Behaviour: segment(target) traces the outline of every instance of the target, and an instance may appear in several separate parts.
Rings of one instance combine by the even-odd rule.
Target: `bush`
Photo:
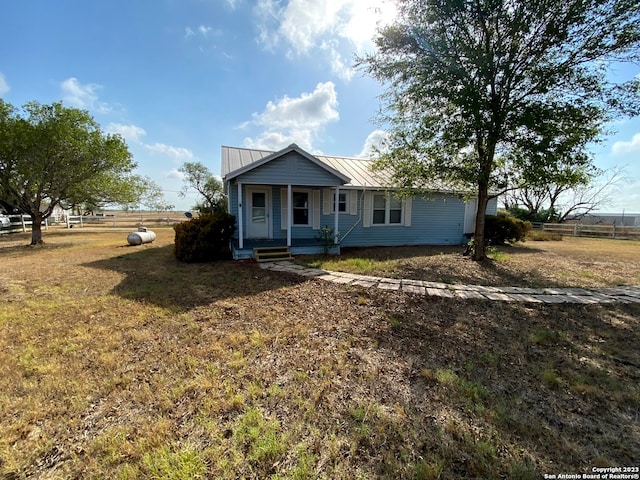
[[[560,213],[553,208],[547,209],[542,209],[534,214],[526,208],[516,207],[511,207],[507,209],[509,214],[524,221],[539,223],[556,222],[559,220]]]
[[[204,262],[231,258],[230,243],[236,228],[234,216],[226,212],[219,211],[213,214],[206,214],[174,226],[175,236],[174,255],[179,261],[188,262]]]
[[[515,243],[519,241],[525,241],[527,234],[531,228],[531,223],[523,221],[503,212],[499,212],[496,216],[487,214],[485,222],[485,240],[488,245],[504,245],[508,243]]]
[[[528,239],[534,241],[562,241],[562,236],[561,234],[540,230],[532,230],[528,235]]]

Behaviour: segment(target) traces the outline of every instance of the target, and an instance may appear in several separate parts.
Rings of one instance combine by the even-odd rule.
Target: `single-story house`
[[[425,196],[396,198],[387,186],[389,179],[384,173],[371,171],[369,159],[316,155],[311,154],[294,144],[277,152],[222,146],[221,171],[225,192],[228,196],[229,212],[237,217],[237,228],[233,244],[234,259],[252,258],[256,247],[281,246],[289,247],[292,254],[321,253],[322,245],[318,238],[322,228],[329,227],[334,240],[333,253],[339,253],[341,247],[390,246],[432,244],[437,245],[464,244],[474,229],[477,200],[473,198],[465,201],[460,194],[444,191],[435,191]],[[497,210],[497,200],[492,199],[486,213],[495,214]]]

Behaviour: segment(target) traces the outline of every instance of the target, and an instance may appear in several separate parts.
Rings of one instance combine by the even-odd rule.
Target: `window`
[[[266,223],[266,194],[263,192],[252,192],[252,202],[251,221],[254,223]]]
[[[292,191],[292,197],[293,225],[309,225],[309,192]]]
[[[372,225],[391,225],[396,224],[398,225],[402,223],[402,201],[394,197],[384,193],[373,193],[373,210]]]
[[[347,209],[348,199],[348,194],[345,192],[340,192],[338,195],[338,212],[340,213],[344,213],[348,211]],[[331,208],[331,212],[335,214],[335,192],[333,192],[333,202]]]

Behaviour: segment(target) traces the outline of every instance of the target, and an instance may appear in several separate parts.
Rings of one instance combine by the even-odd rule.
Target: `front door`
[[[261,239],[270,238],[271,204],[270,189],[266,188],[252,187],[247,187],[246,192],[247,196],[248,238]]]

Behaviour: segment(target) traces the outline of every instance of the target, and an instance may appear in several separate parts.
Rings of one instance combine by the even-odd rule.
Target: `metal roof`
[[[351,157],[343,157],[306,154],[318,160],[330,169],[338,172],[351,180],[343,187],[384,187],[390,183],[390,175],[385,172],[372,172],[371,167],[372,162],[370,159]],[[238,170],[244,170],[252,164],[260,165],[262,160],[270,156],[277,157],[276,153],[289,151],[295,145],[292,145],[278,152],[262,150],[222,146],[221,169],[222,178],[235,177]],[[303,150],[296,146],[297,150]]]

